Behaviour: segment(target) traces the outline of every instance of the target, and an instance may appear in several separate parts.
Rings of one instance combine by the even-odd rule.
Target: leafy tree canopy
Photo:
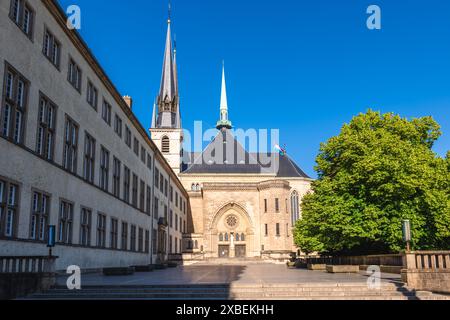
[[[402,220],[409,219],[411,223],[414,249],[450,249],[450,150],[445,159],[438,157],[431,148],[441,134],[439,125],[430,117],[409,120],[393,114],[383,114],[370,110],[366,113],[356,116],[350,123],[343,126],[340,134],[321,145],[316,167],[319,177],[312,185],[313,191],[302,200],[302,218],[296,225],[295,237],[296,243],[304,251],[337,254],[360,254],[398,252],[406,246],[402,240]]]

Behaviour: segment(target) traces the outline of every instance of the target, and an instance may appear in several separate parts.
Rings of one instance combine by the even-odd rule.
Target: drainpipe
[[[152,165],[152,169],[151,173],[152,173],[151,183],[151,187],[152,193],[151,191],[150,207],[151,228],[150,237],[150,264],[153,265],[153,243],[154,223],[154,198],[155,200],[154,194],[154,190],[155,184],[154,186],[155,172],[155,154],[153,154]]]
[[[167,229],[167,244],[166,248],[167,256],[167,261],[169,260],[170,248],[169,249],[170,241],[169,243],[170,231],[170,210],[171,212],[170,203],[170,195],[171,181],[171,177],[169,172],[168,181],[168,186],[167,202],[168,210],[167,215],[168,213],[168,219],[167,224],[168,222]],[[172,193],[173,195],[173,191],[172,189]],[[173,216],[173,211],[172,214]]]

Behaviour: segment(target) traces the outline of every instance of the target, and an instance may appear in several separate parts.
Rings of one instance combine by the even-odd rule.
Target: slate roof
[[[288,155],[282,156],[277,153],[250,153],[246,151],[229,130],[224,129],[220,131],[213,141],[210,143],[202,153],[186,153],[185,151],[182,169],[182,174],[274,174],[278,177],[283,178],[310,178]]]

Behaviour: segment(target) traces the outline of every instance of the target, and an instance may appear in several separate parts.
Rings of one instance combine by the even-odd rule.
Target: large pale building
[[[153,111],[151,137],[179,177],[184,187],[188,191],[190,207],[187,231],[184,235],[183,261],[190,261],[219,258],[259,258],[283,261],[298,249],[294,246],[293,233],[293,226],[300,217],[300,203],[303,196],[310,191],[311,179],[284,153],[249,153],[240,142],[233,129],[232,123],[229,119],[225,75],[225,67],[223,70],[219,120],[217,124],[217,135],[202,153],[188,153],[183,150],[183,136],[176,64],[176,52],[172,49],[171,32],[171,23],[169,19],[161,87]]]
[[[56,226],[57,244],[52,253],[57,256],[57,270],[64,270],[72,264],[86,269],[113,266],[146,265],[166,261],[170,254],[182,254],[182,233],[187,229],[188,195],[173,169],[177,167],[166,160],[133,113],[131,98],[121,96],[77,32],[67,28],[65,13],[54,0],[1,0],[0,5],[0,68],[1,81],[0,152],[0,256],[47,256],[48,226]]]

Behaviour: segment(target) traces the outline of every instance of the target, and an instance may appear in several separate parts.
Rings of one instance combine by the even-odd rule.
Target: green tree
[[[312,185],[313,191],[302,200],[302,219],[297,223],[295,233],[296,244],[304,251],[337,254],[353,254],[398,252],[404,248],[402,237],[402,220],[409,219],[412,226],[413,248],[418,249],[450,249],[450,150],[445,159],[437,156],[432,150],[433,145],[441,134],[439,125],[430,117],[409,120],[393,114],[383,114],[370,110],[365,114],[361,114],[352,119],[350,123],[343,126],[340,134],[321,145],[316,167],[319,177]]]

